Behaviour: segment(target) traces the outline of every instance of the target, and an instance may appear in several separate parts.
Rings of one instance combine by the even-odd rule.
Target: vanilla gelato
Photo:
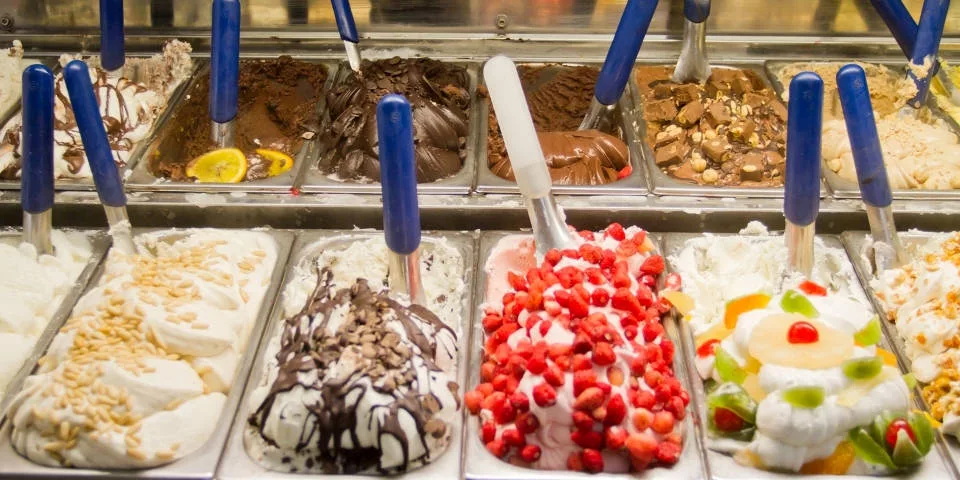
[[[75,282],[86,266],[92,253],[91,243],[85,234],[55,230],[50,233],[55,252],[51,255],[39,255],[33,245],[19,242],[19,236],[14,242],[0,242],[0,270],[9,273],[0,277],[0,335],[0,399],[9,383],[33,350],[38,339],[60,307],[65,296],[74,288]]]
[[[18,40],[14,40],[12,47],[4,50],[0,50],[0,115],[4,115],[20,101],[22,86],[22,74],[24,69],[28,66],[37,63],[37,61],[22,58],[24,53],[22,43]]]
[[[772,235],[762,223],[753,221],[736,236],[706,235],[688,240],[684,244],[682,250],[668,259],[672,267],[682,277],[684,293],[695,299],[695,306],[686,316],[696,336],[712,328],[722,321],[726,303],[741,296],[761,291],[770,294],[778,293],[781,288],[781,280],[787,272],[788,254],[785,238],[781,235]],[[830,292],[858,298],[866,305],[867,300],[863,295],[852,266],[843,248],[826,246],[818,237],[815,241],[815,261],[810,280],[826,287]],[[805,279],[795,274],[788,274],[782,288],[794,288]]]
[[[883,65],[858,62],[804,62],[789,64],[777,71],[776,75],[784,90],[782,95],[784,102],[789,100],[789,86],[794,76],[805,71],[811,71],[817,74],[823,79],[824,89],[823,118],[825,122],[829,120],[843,120],[843,113],[839,98],[836,76],[840,68],[848,64],[853,63],[864,69],[870,91],[871,103],[875,112],[882,116],[896,112],[917,94],[916,85],[901,72],[897,72]]]
[[[299,267],[284,294],[284,313],[287,319],[272,336],[267,348],[268,365],[249,403],[250,417],[244,432],[246,451],[256,461],[270,470],[305,473],[372,473],[391,474],[405,472],[435,461],[446,450],[459,426],[458,354],[465,272],[464,257],[444,240],[426,243],[421,248],[421,270],[428,306],[413,305],[391,295],[387,275],[387,249],[382,237],[355,241],[344,249],[326,248],[315,261]]]
[[[156,119],[165,107],[175,88],[188,78],[192,70],[191,47],[187,43],[174,40],[165,45],[163,53],[147,59],[129,59],[119,75],[110,74],[98,67],[99,61],[96,57],[89,60],[91,81],[97,98],[115,160],[119,167],[125,166],[137,145],[148,136]],[[54,169],[56,178],[88,179],[92,176],[69,101],[69,97],[63,76],[59,73],[55,79],[54,130]],[[21,118],[18,114],[0,132],[0,177],[9,180],[20,178],[20,153]],[[64,55],[59,59],[62,66],[79,57]]]
[[[196,451],[208,440],[224,412],[223,407],[267,291],[278,256],[278,246],[269,233],[204,229],[153,233],[137,236],[138,254],[125,255],[113,249],[109,255],[97,286],[84,295],[40,362],[38,372],[28,378],[6,412],[12,426],[11,443],[18,453],[44,466],[113,469],[145,468],[166,464]]]
[[[960,435],[960,340],[960,329],[958,325],[960,290],[960,233],[938,235],[914,252],[914,261],[901,267],[882,272],[871,283],[890,321],[895,323],[896,329],[906,348],[905,354],[911,359],[911,367],[918,380],[926,384],[923,394],[935,418],[943,421],[943,432],[956,436]]]

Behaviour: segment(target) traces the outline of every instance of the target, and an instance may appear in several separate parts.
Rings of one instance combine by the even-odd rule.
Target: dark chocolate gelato
[[[263,179],[269,175],[272,160],[257,154],[256,149],[277,150],[295,159],[305,140],[312,138],[319,130],[318,109],[327,75],[326,66],[297,60],[286,55],[276,59],[262,60],[244,60],[240,61],[238,100],[238,113],[234,121],[235,146],[247,156],[248,166],[245,180]],[[178,181],[194,180],[185,173],[189,163],[197,157],[217,148],[211,138],[211,125],[208,111],[209,97],[209,76],[208,71],[200,76],[188,92],[188,96],[174,113],[159,139],[158,146],[149,160],[150,171],[156,176]]]
[[[470,103],[469,80],[465,67],[424,58],[406,59],[395,58],[373,61],[363,60],[360,78],[352,71],[328,96],[328,107],[332,125],[323,135],[324,149],[319,165],[320,172],[334,175],[340,180],[360,182],[380,180],[380,169],[376,120],[376,105],[381,97],[389,93],[397,93],[405,95],[412,106],[418,183],[426,183],[449,177],[460,171],[465,161],[468,130],[468,111]]]
[[[522,66],[518,68],[528,104],[553,182],[558,185],[596,185],[610,183],[630,174],[629,152],[622,139],[622,131],[607,117],[599,130],[577,131],[594,95],[594,88],[599,71],[594,67],[579,66],[547,65],[543,66]],[[494,111],[488,100],[488,166],[493,173],[507,180],[516,181]]]
[[[647,140],[653,152],[656,165],[665,173],[675,178],[703,184],[725,186],[782,186],[784,173],[787,109],[757,73],[747,70],[714,67],[705,85],[692,83],[678,84],[671,80],[673,67],[645,66],[636,68],[636,76],[643,100],[643,115],[647,125]]]

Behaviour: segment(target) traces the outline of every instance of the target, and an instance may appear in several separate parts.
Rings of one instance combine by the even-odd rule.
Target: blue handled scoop
[[[131,236],[131,227],[126,208],[126,198],[118,169],[113,156],[91,83],[88,67],[83,61],[73,60],[64,67],[63,72],[72,107],[99,197],[104,207],[114,246],[124,253],[132,253],[136,251]]]
[[[210,74],[209,113],[212,123],[211,139],[220,148],[233,147],[234,141],[233,122],[237,114],[238,108],[239,44],[241,7],[239,0],[214,0],[212,7],[211,66]]]
[[[784,214],[786,221],[785,237],[788,251],[788,270],[809,277],[814,263],[814,245],[815,223],[819,211],[820,195],[821,139],[823,93],[823,81],[817,74],[810,72],[801,72],[793,78],[790,84],[788,111],[784,203]]]
[[[950,0],[925,0],[922,9],[915,43],[908,71],[908,75],[916,84],[918,91],[917,95],[907,103],[918,111],[926,102],[932,76],[938,68],[937,56],[940,43],[943,33]],[[920,67],[926,63],[930,67],[925,71]]]
[[[125,47],[123,10],[123,0],[100,0],[100,24],[101,32],[100,49],[101,65],[108,75],[119,76],[125,63]]]
[[[557,249],[575,248],[576,244],[567,227],[563,213],[552,194],[552,183],[514,62],[506,56],[499,55],[488,60],[484,67],[484,78],[497,118],[520,191],[526,202],[535,240],[538,263],[542,260],[548,250]]]
[[[414,137],[411,106],[404,96],[397,94],[387,94],[378,102],[376,114],[379,151],[382,173],[383,214],[385,239],[389,250],[389,280],[392,291],[407,294],[413,303],[426,305],[426,299],[421,281],[419,259],[419,247],[421,239],[421,229],[417,195],[417,182],[414,149]]]
[[[704,83],[710,75],[710,66],[707,58],[705,34],[706,30],[706,21],[709,15],[711,0],[685,0],[683,10],[685,19],[683,43],[680,56],[672,77],[673,81],[680,83],[693,82]]]
[[[908,59],[912,58],[918,32],[918,26],[907,9],[900,0],[871,0],[872,5],[891,31],[901,50]],[[960,93],[947,73],[943,68],[937,68],[935,74],[954,104],[960,105]]]
[[[628,0],[595,85],[595,95],[578,130],[584,130],[596,128],[604,111],[617,103],[623,93],[659,0]]]
[[[349,64],[352,70],[360,74],[360,69],[361,57],[359,47],[359,37],[350,5],[349,0],[331,0],[339,33],[344,44]]]
[[[33,245],[39,254],[53,254],[53,249],[51,241],[52,209],[54,202],[54,175],[53,171],[54,127],[54,78],[52,72],[44,65],[31,65],[25,69],[22,75],[22,197],[24,241]]]
[[[905,259],[903,250],[897,234],[892,211],[892,195],[884,163],[873,112],[868,85],[863,69],[857,65],[852,64],[842,67],[837,74],[837,83],[861,193],[874,241],[874,261],[880,271],[901,265]]]

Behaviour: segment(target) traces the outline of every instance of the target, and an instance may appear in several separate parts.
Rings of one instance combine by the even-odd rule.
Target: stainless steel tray
[[[823,177],[833,193],[834,197],[840,199],[860,199],[860,191],[858,182],[843,178],[832,170],[823,161],[821,169]],[[894,199],[920,199],[935,200],[960,199],[960,190],[893,189],[892,192]],[[764,63],[764,68],[778,95],[782,99],[787,86],[781,83],[777,74],[785,66],[795,63],[807,63],[803,61],[768,61]],[[957,134],[960,130],[954,119],[948,115],[937,105],[932,95],[930,95],[926,104],[934,118],[942,120],[952,133]],[[905,64],[899,66],[888,62],[873,62],[899,74],[906,75]],[[809,62],[826,63],[844,63],[844,59],[817,59]],[[837,91],[832,92],[824,92],[825,95],[837,95]],[[849,61],[861,61],[856,58]]]
[[[637,107],[635,125],[637,141],[641,144],[641,149],[652,187],[653,193],[659,195],[676,195],[706,197],[764,197],[783,198],[783,187],[755,187],[715,186],[701,185],[676,179],[662,172],[655,162],[653,150],[647,140],[647,126],[643,114],[644,103],[642,91],[638,86],[634,85],[633,93],[634,97],[634,102]],[[771,81],[763,71],[761,63],[742,62],[744,63],[728,63],[711,65],[712,69],[741,69],[755,72],[772,90]],[[825,186],[821,183],[821,197],[825,197],[828,193]],[[636,69],[631,76],[631,83],[636,84]],[[637,66],[646,66],[658,64],[638,64]]]
[[[91,243],[92,248],[91,253],[86,265],[74,282],[74,286],[64,297],[54,315],[48,322],[38,339],[31,354],[27,357],[21,367],[11,380],[7,388],[5,396],[0,397],[0,428],[6,421],[6,411],[16,392],[21,391],[23,382],[35,368],[38,360],[46,351],[56,334],[68,318],[75,304],[87,287],[88,283],[110,247],[111,241],[105,231],[90,231],[85,232]],[[21,230],[10,230],[0,231],[0,241],[18,239],[22,236]]]
[[[124,167],[119,168],[121,179],[128,178],[154,136],[156,135],[161,125],[166,122],[173,109],[181,99],[204,62],[194,58],[192,70],[189,76],[177,86],[167,99],[167,104],[154,121],[149,132],[145,138],[136,144],[129,157],[128,163]],[[95,187],[92,177],[87,179],[61,178],[55,181],[55,190],[72,191],[94,191]],[[57,76],[60,72],[59,57],[37,55],[33,56],[52,69]],[[6,132],[12,120],[20,118],[21,109],[19,105],[16,110],[0,124],[0,141]],[[0,190],[20,190],[20,181],[0,180]],[[127,55],[132,58],[147,58],[152,55]]]
[[[648,185],[641,160],[642,156],[634,124],[639,111],[633,101],[635,96],[628,91],[634,88],[633,82],[629,82],[626,90],[616,105],[604,113],[606,119],[617,131],[628,148],[632,170],[628,177],[608,184],[591,186],[583,185],[555,185],[551,188],[555,194],[582,195],[611,194],[616,195],[644,195],[649,193]],[[518,184],[495,175],[489,168],[487,135],[489,126],[489,114],[490,104],[486,99],[478,100],[479,110],[477,125],[477,184],[476,189],[478,193],[520,194]],[[603,64],[589,63],[560,63],[556,64],[525,62],[518,66],[533,66],[554,65],[560,68],[585,65],[598,68]]]
[[[10,441],[11,429],[9,423],[0,430],[0,478],[60,479],[65,478],[95,478],[128,479],[143,478],[178,479],[212,479],[229,431],[230,425],[248,376],[267,321],[268,313],[274,305],[286,262],[295,236],[291,231],[267,230],[277,243],[277,262],[274,267],[270,285],[267,290],[256,321],[252,327],[247,346],[241,358],[235,377],[235,382],[228,395],[214,432],[203,447],[181,459],[169,464],[151,469],[131,470],[107,470],[55,468],[38,465],[21,456],[14,450]],[[89,282],[86,291],[97,285],[104,271],[106,262],[101,262]],[[179,237],[190,233],[193,229],[173,229],[164,234],[173,237]],[[147,233],[150,229],[134,229],[134,234]]]
[[[841,237],[849,255],[853,260],[854,266],[861,281],[876,311],[880,312],[881,322],[885,335],[890,341],[893,350],[903,371],[912,371],[911,365],[912,361],[906,353],[905,344],[900,336],[894,323],[887,320],[887,312],[876,297],[875,292],[870,283],[876,276],[875,268],[865,254],[865,250],[869,243],[868,232],[844,232]],[[913,257],[917,250],[938,234],[925,232],[912,231],[899,234],[906,254]],[[956,437],[945,435],[938,431],[937,436],[945,447],[946,455],[952,460],[954,478],[960,477],[960,442]],[[914,392],[918,402],[923,410],[929,411],[929,407],[920,394],[920,384]]]
[[[230,432],[228,443],[217,472],[217,479],[246,479],[261,478],[284,479],[301,479],[307,477],[361,480],[373,478],[377,474],[343,475],[333,475],[288,473],[269,470],[250,458],[244,446],[244,434],[250,409],[250,396],[264,375],[267,362],[267,349],[272,337],[277,334],[285,318],[282,297],[274,308],[253,368]],[[369,231],[309,231],[299,235],[286,268],[285,291],[288,283],[294,280],[294,272],[298,269],[313,264],[322,252],[345,247],[352,242],[382,236],[382,232]],[[468,338],[471,330],[471,295],[470,280],[473,276],[476,265],[474,235],[465,233],[424,232],[422,248],[429,250],[439,238],[446,238],[462,256],[464,267],[463,277],[467,285],[462,300],[462,323],[456,326],[462,347],[470,344],[463,338]],[[461,475],[463,407],[460,419],[451,436],[451,443],[437,461],[392,478],[422,478],[436,480],[459,479]],[[459,353],[457,379],[461,386],[461,397],[464,392],[467,367],[467,348],[461,348]]]
[[[206,63],[195,72],[178,102],[169,108],[170,112],[157,127],[149,141],[145,143],[144,150],[133,167],[126,184],[130,191],[153,191],[199,193],[262,192],[288,192],[296,186],[308,164],[315,164],[319,149],[319,132],[311,139],[305,140],[296,155],[294,167],[281,175],[253,181],[244,181],[236,183],[211,183],[179,182],[154,176],[149,169],[150,158],[156,155],[161,148],[179,151],[179,141],[173,133],[168,133],[173,120],[178,114],[189,99],[189,93],[204,75],[209,75],[210,63]],[[337,72],[337,63],[306,58],[297,58],[299,60],[319,65],[327,70],[328,76],[321,93],[321,100],[316,107],[318,116],[326,110],[326,93],[332,85]],[[240,61],[262,59],[262,57],[246,57]],[[321,125],[320,132],[325,127]]]
[[[692,395],[696,402],[698,434],[704,439],[705,457],[712,478],[718,480],[751,478],[767,480],[800,478],[804,475],[766,471],[743,466],[734,461],[731,455],[710,449],[711,440],[706,429],[707,422],[706,409],[706,393],[694,366],[696,351],[693,332],[686,321],[678,321],[681,330],[684,358],[693,383],[696,395]],[[884,478],[924,479],[956,477],[956,470],[945,455],[945,446],[942,438],[938,438],[935,445],[921,466],[915,470],[898,475]],[[702,236],[698,234],[667,234],[664,242],[666,250],[668,271],[674,271],[670,257],[679,254],[687,240]],[[839,237],[830,235],[819,235],[827,247],[843,248]],[[845,478],[866,480],[880,478],[866,475],[851,475],[835,476],[817,475],[816,478]],[[885,349],[891,349],[890,338],[884,328],[884,334],[880,344]],[[863,292],[855,282],[851,290]],[[915,395],[914,404],[920,406],[919,396]],[[874,310],[872,305],[866,305]]]
[[[465,444],[465,478],[469,480],[510,480],[514,479],[537,480],[582,480],[591,478],[600,480],[653,479],[704,479],[706,464],[702,462],[701,443],[694,425],[696,416],[687,413],[684,419],[684,446],[678,463],[670,468],[654,468],[641,473],[621,474],[587,474],[573,471],[537,470],[514,465],[494,457],[485,447],[481,440],[477,418],[468,415]],[[499,240],[508,235],[530,233],[497,231],[484,233],[480,240],[480,254],[475,282],[474,303],[474,315],[481,315],[488,278],[484,267],[486,260]],[[664,322],[667,333],[677,346],[674,367],[675,374],[692,398],[687,410],[689,413],[695,404],[693,398],[695,394],[691,386],[687,367],[683,362],[676,323],[668,320]],[[479,382],[484,333],[480,322],[475,321],[471,338],[469,386],[476,386]],[[650,238],[660,247],[660,237],[650,233]]]
[[[477,89],[480,64],[474,61],[459,60],[449,62],[466,68],[469,81],[468,92],[471,98],[467,113],[468,119],[468,131],[465,148],[465,157],[463,167],[455,175],[429,183],[418,183],[417,190],[419,194],[468,194],[473,186],[477,162],[479,107],[481,103],[477,97]],[[379,182],[369,182],[338,181],[319,171],[318,160],[325,155],[336,155],[335,147],[323,145],[323,135],[318,135],[321,144],[315,160],[311,161],[310,166],[306,168],[300,190],[305,193],[381,194],[381,186]],[[346,80],[352,70],[342,62],[331,90]],[[321,130],[327,130],[334,119],[330,118],[329,111],[325,108],[321,118]]]

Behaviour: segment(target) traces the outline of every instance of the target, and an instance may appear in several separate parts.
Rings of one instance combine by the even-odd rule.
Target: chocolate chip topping
[[[422,385],[446,374],[435,361],[439,351],[438,336],[449,335],[456,341],[455,333],[435,315],[420,305],[405,306],[388,297],[386,292],[373,292],[365,279],[359,279],[349,288],[333,290],[332,272],[325,268],[318,275],[318,284],[301,311],[283,322],[279,351],[276,355],[279,371],[264,400],[248,420],[268,444],[276,445],[265,432],[268,416],[284,414],[282,410],[273,411],[278,396],[299,387],[318,395],[303,394],[303,398],[317,398],[316,403],[304,406],[311,414],[304,418],[296,453],[310,455],[305,466],[330,473],[356,473],[370,471],[388,474],[406,471],[413,464],[428,463],[431,459],[428,438],[440,439],[450,431],[446,422],[436,415],[444,408],[435,393],[448,388],[459,408],[458,385],[453,383]],[[381,463],[386,451],[362,443],[359,434],[360,428],[376,430],[375,445],[383,445],[387,436],[401,447],[404,457],[400,467],[386,468]],[[410,454],[413,442],[420,442],[425,453],[415,459]],[[416,428],[401,423],[401,416],[412,419]],[[359,401],[368,395],[374,395],[365,402]],[[368,406],[370,411],[357,411]],[[369,424],[358,425],[361,419]],[[288,454],[283,461],[290,463]]]

